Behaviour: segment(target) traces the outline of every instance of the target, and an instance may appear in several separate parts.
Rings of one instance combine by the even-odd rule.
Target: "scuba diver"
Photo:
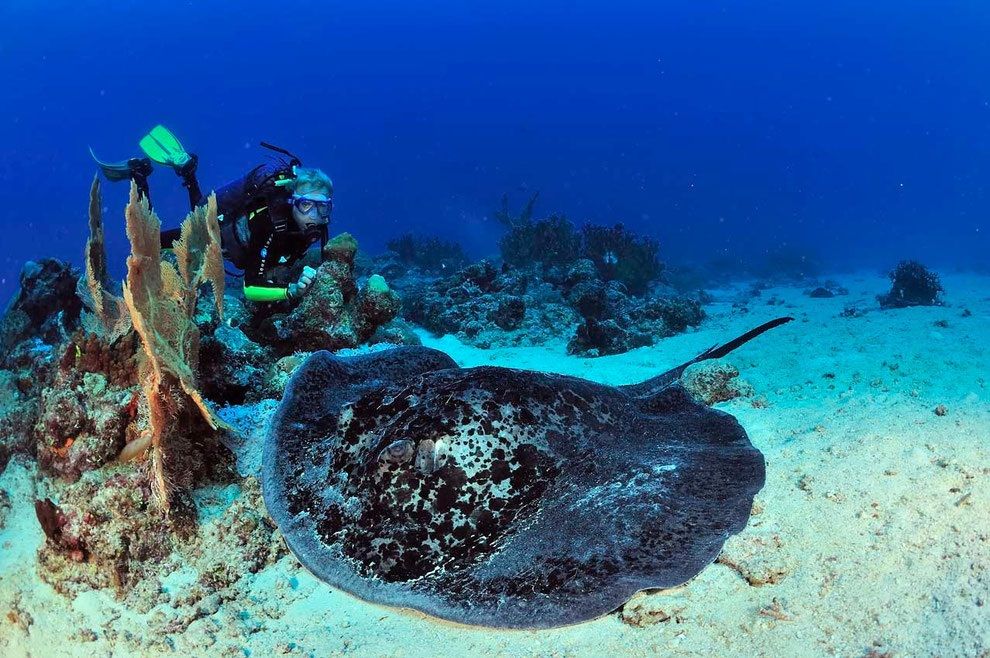
[[[316,243],[325,245],[332,206],[333,185],[329,177],[319,169],[302,167],[300,159],[283,149],[261,141],[262,146],[279,154],[275,160],[255,167],[242,177],[215,191],[224,257],[244,273],[232,276],[243,276],[245,299],[257,302],[272,302],[300,298],[310,286],[317,271],[307,265],[297,280],[283,287],[271,281],[274,267],[291,267]],[[152,161],[174,169],[188,193],[192,209],[206,202],[196,177],[198,158],[195,154],[187,153],[175,136],[161,124],[139,141],[146,157],[114,163],[101,162],[90,148],[91,155],[109,181],[133,180],[140,194],[150,203],[148,177],[153,171]],[[170,249],[180,235],[180,228],[161,231],[162,249]]]

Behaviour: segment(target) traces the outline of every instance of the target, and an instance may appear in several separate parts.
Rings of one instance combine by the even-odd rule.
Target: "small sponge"
[[[367,291],[373,293],[385,293],[389,291],[389,286],[383,277],[377,273],[368,278],[367,287]]]

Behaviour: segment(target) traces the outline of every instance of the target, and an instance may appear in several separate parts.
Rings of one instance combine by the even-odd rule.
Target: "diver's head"
[[[314,168],[304,168],[300,167],[295,170],[296,175],[291,185],[292,194],[289,200],[292,206],[292,214],[297,229],[314,239],[318,239],[329,222],[333,204],[332,200],[333,190],[332,180],[322,171]]]

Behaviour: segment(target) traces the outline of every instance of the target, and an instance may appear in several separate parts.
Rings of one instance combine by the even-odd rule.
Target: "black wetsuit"
[[[307,234],[297,230],[289,200],[291,193],[284,187],[275,186],[276,181],[292,177],[292,164],[284,161],[278,161],[257,166],[244,176],[216,190],[218,216],[222,216],[221,225],[221,239],[224,257],[243,272],[245,297],[252,301],[279,301],[287,298],[287,287],[274,283],[270,278],[272,269],[278,266],[289,267],[298,261],[316,241],[327,238],[325,228],[322,236]],[[206,202],[206,198],[200,191],[193,165],[180,174],[189,193],[191,206],[195,207]],[[180,234],[180,229],[171,229],[161,232],[161,248],[170,248]]]

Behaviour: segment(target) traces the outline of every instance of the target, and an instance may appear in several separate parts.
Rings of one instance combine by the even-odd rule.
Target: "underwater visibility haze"
[[[990,654],[990,398],[985,377],[990,369],[990,5],[974,2],[448,2],[36,2],[9,0],[0,7],[0,299],[0,656],[408,655],[979,656]]]

